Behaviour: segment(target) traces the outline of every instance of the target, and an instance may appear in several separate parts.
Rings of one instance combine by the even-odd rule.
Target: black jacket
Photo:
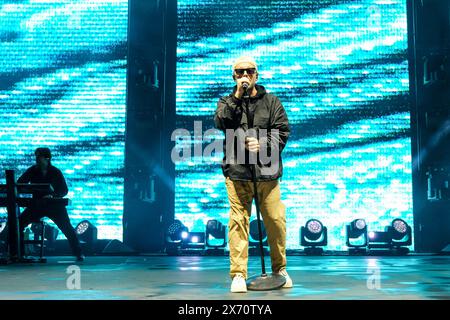
[[[68,188],[64,177],[61,171],[57,168],[50,164],[48,167],[46,176],[44,177],[41,171],[37,165],[32,166],[26,170],[24,174],[17,179],[17,183],[50,183],[55,191],[51,194],[56,197],[62,197],[66,196],[68,192]],[[36,192],[33,195],[34,198],[41,198],[49,193]]]
[[[237,99],[234,95],[237,89],[236,85],[232,93],[219,99],[214,119],[216,128],[220,129],[225,133],[224,148],[224,156],[222,166],[224,176],[228,177],[232,180],[252,181],[251,166],[247,165],[254,162],[249,162],[249,153],[245,148],[244,141],[234,138],[234,152],[231,160],[227,155],[227,144],[229,149],[232,145],[231,136],[227,139],[227,133],[239,131],[249,133],[248,129],[253,128],[256,130],[260,146],[265,146],[267,151],[261,149],[258,155],[256,174],[257,181],[275,180],[282,176],[282,168],[281,153],[287,142],[290,131],[287,115],[281,103],[277,97],[271,94],[267,93],[264,87],[260,85],[256,85],[257,95],[249,98],[248,105],[244,99]],[[278,150],[277,155],[280,161],[275,163],[259,160],[263,151],[268,157],[272,158],[272,150]],[[245,154],[245,162],[237,161],[237,148],[241,148]],[[269,129],[278,129],[278,136],[270,132]],[[277,149],[271,148],[274,144],[278,146]],[[267,134],[264,134],[262,129],[267,129]],[[247,116],[247,106],[250,117]]]

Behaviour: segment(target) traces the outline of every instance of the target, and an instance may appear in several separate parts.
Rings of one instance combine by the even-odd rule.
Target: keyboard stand
[[[19,229],[19,221],[18,217],[20,212],[19,207],[19,203],[21,199],[17,197],[18,191],[18,186],[16,183],[14,170],[5,170],[6,178],[6,185],[0,185],[0,191],[6,192],[6,202],[3,206],[7,206],[8,222],[8,248],[7,257],[0,258],[0,265],[6,265],[14,263],[45,263],[48,259],[40,257],[41,258],[24,257],[20,247],[21,235]],[[50,184],[37,184],[35,185],[31,184],[27,186],[20,185],[24,193],[28,193],[33,192],[33,188],[41,190],[47,187],[50,192],[51,188]]]

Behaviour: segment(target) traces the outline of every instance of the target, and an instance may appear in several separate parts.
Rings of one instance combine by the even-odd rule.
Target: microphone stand
[[[248,290],[261,291],[265,291],[279,289],[286,283],[286,279],[281,275],[275,274],[267,275],[266,273],[264,257],[264,251],[262,237],[262,231],[259,201],[256,177],[256,172],[257,164],[248,164],[252,174],[252,178],[256,211],[257,215],[259,243],[261,263],[262,272],[260,276],[255,276],[251,277],[246,281]],[[243,98],[244,102],[245,110],[247,117],[248,129],[253,128],[253,119],[250,119],[249,105],[249,101],[250,97],[248,93],[248,88],[244,88],[244,93]]]

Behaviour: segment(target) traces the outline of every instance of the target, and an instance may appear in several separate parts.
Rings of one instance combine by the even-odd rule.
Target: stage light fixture
[[[379,253],[384,251],[379,250],[383,248],[385,253],[391,255],[404,255],[409,253],[409,248],[406,247],[412,244],[412,230],[410,226],[403,220],[398,218],[393,220],[390,226],[385,227],[385,231],[381,232],[382,231],[369,232],[369,243],[368,248],[373,252]]]
[[[403,220],[398,218],[393,220],[391,224],[392,246],[397,248],[401,247],[405,247],[411,245],[412,243],[412,228]]]
[[[181,243],[181,249],[195,249],[193,250],[202,249],[202,251],[205,247],[205,233],[203,232],[189,232],[187,236],[188,237],[183,238],[182,242]]]
[[[305,247],[304,252],[309,255],[322,254],[323,252],[323,247],[327,245],[327,228],[323,226],[323,225],[319,220],[315,219],[311,219],[306,222],[305,226],[300,227],[300,242],[301,246]]]
[[[346,243],[347,247],[349,247],[349,253],[352,254],[365,253],[367,248],[368,242],[368,230],[367,225],[364,219],[356,219],[346,226],[346,238],[347,236]]]
[[[220,221],[216,220],[208,220],[206,226],[205,235],[206,249],[210,248],[214,249],[227,247],[226,246],[226,226],[221,223]]]
[[[91,223],[87,220],[82,220],[77,226],[75,230],[78,238],[79,239],[82,246],[87,253],[93,253],[94,249],[94,245],[97,240],[98,231],[96,227]]]
[[[166,233],[166,240],[170,242],[181,242],[182,240],[187,238],[189,233],[189,229],[179,220],[175,219],[169,226]]]
[[[188,238],[189,230],[181,221],[176,219],[169,226],[166,231],[165,236],[165,245],[166,253],[170,255],[175,255],[179,253],[178,251],[181,246],[181,242]]]
[[[369,248],[390,248],[391,246],[391,242],[392,238],[391,234],[390,229],[386,229],[385,231],[373,231],[369,232],[368,237],[369,235]]]
[[[389,227],[384,231],[372,231],[368,233],[368,249],[370,254],[373,255],[391,254],[392,244],[391,246],[392,238],[390,227]]]

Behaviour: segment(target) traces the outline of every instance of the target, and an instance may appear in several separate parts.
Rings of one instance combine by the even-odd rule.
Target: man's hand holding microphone
[[[247,96],[247,98],[249,93],[248,93],[250,82],[248,78],[244,77],[243,77],[236,80],[237,85],[237,89],[235,93],[235,97],[238,99],[242,99],[242,98]],[[259,142],[257,138],[253,137],[246,137],[245,144],[246,149],[250,151],[251,152],[259,152],[260,148]]]
[[[235,93],[235,97],[238,99],[242,99],[244,97],[249,94],[248,91],[248,90],[250,83],[249,79],[245,77],[240,78],[236,79],[237,89]]]

